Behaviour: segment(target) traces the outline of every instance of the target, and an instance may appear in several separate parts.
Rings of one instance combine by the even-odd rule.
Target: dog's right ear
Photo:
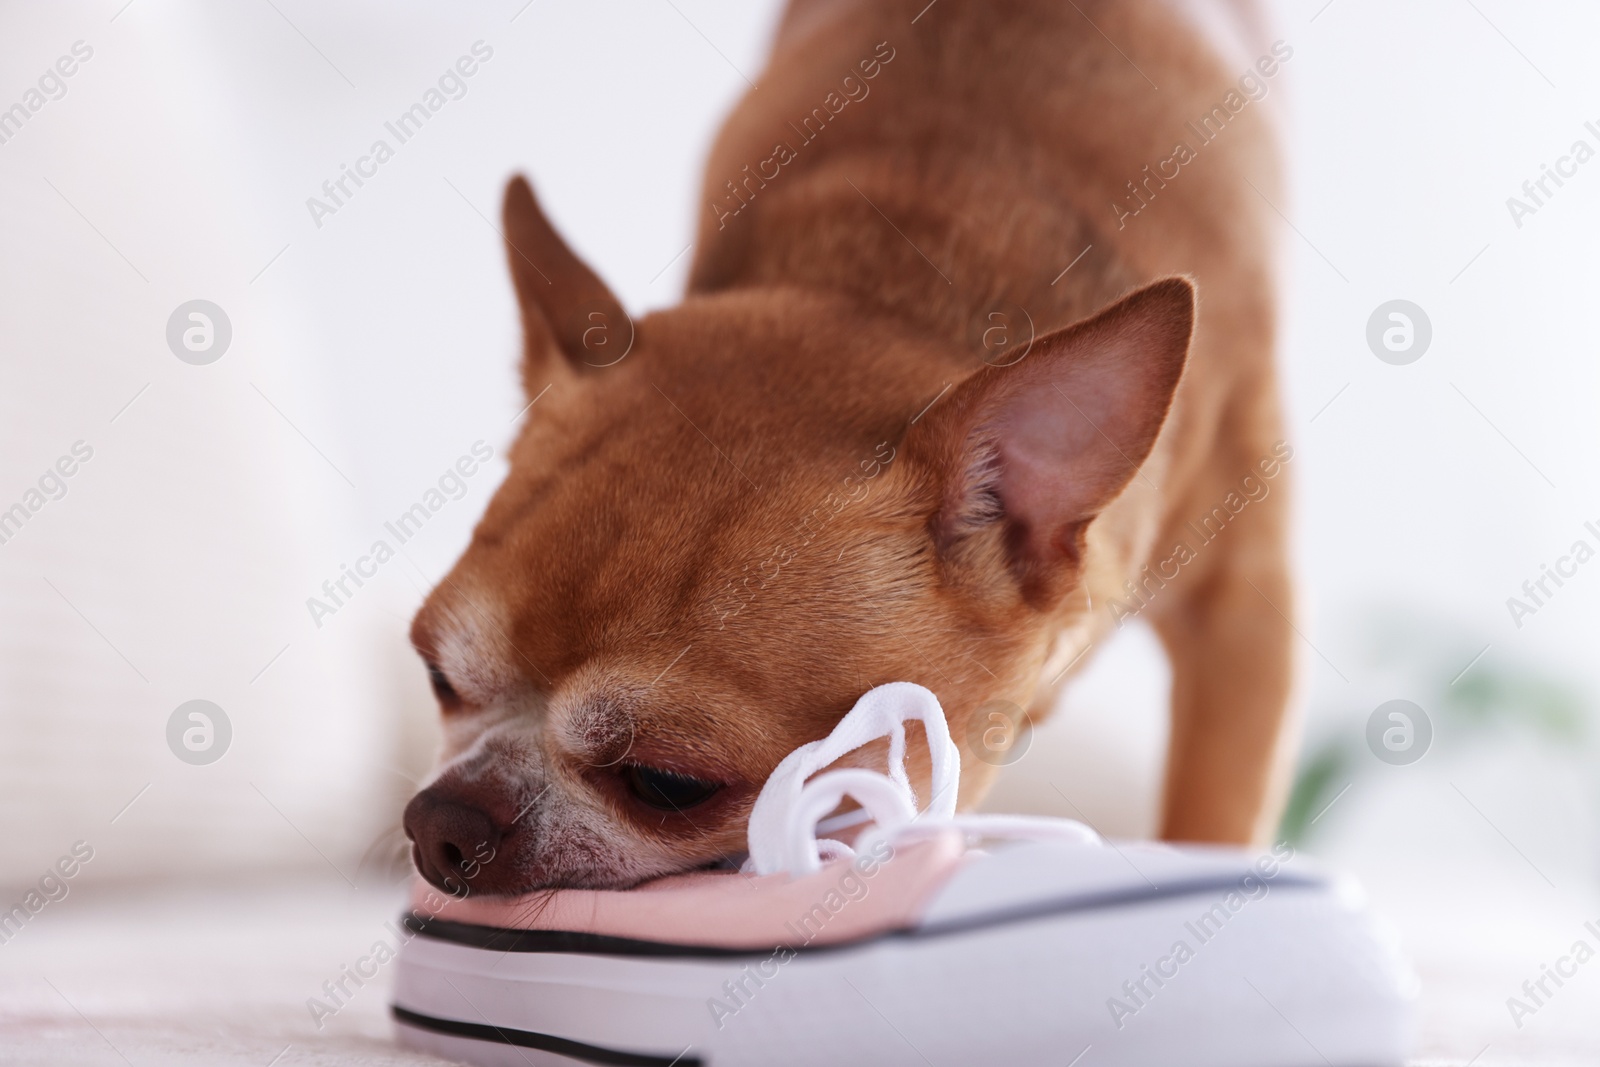
[[[544,216],[526,179],[518,174],[506,186],[502,211],[503,228],[511,274],[523,321],[525,337],[523,375],[530,392],[542,388],[552,360],[561,359],[578,371],[613,365],[626,356],[634,341],[634,324],[605,283],[576,256]]]
[[[956,558],[964,549],[1001,550],[1030,601],[1043,605],[1064,589],[1063,578],[1078,571],[1087,527],[1133,480],[1156,443],[1184,369],[1196,315],[1196,290],[1189,278],[1171,277],[1144,287],[1084,321],[1041,336],[1015,365],[984,367],[952,390],[904,438],[907,450],[938,473],[941,499],[929,529],[945,558]]]

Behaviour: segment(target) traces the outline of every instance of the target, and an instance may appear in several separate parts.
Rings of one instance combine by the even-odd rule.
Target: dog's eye
[[[662,769],[639,765],[629,765],[623,768],[624,779],[633,795],[647,806],[664,811],[679,811],[703,803],[721,788],[720,784],[704,781],[693,777]]]
[[[428,663],[426,665],[431,686],[441,704],[447,708],[455,708],[460,705],[461,699],[445,674],[436,664]]]

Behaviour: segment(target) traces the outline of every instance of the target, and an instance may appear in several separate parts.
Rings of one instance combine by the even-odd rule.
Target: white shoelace
[[[867,691],[827,737],[795,749],[772,772],[752,809],[748,834],[749,858],[743,869],[758,876],[785,872],[797,876],[816,872],[824,862],[852,856],[881,839],[896,843],[955,827],[972,837],[1069,840],[1084,843],[1101,843],[1099,835],[1083,823],[1063,819],[1018,815],[956,814],[961,755],[950,735],[941,705],[931,691],[914,683],[894,682]],[[905,721],[914,719],[922,722],[931,757],[931,799],[921,811],[904,766],[906,751]],[[887,774],[861,768],[845,768],[818,773],[852,751],[883,737],[888,737]],[[855,850],[841,841],[817,834],[870,821],[857,838]],[[847,796],[860,805],[861,811],[826,820]]]

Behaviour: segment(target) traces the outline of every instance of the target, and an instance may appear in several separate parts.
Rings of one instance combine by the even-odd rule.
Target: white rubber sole
[[[1326,883],[1282,884],[1229,910],[1226,885],[1137,893],[949,928],[893,934],[852,945],[780,953],[698,949],[437,923],[402,948],[394,1000],[398,1032],[406,1044],[466,1063],[517,1067],[585,1063],[665,1067],[828,1064],[920,1067],[996,1063],[1027,1067],[1399,1067],[1409,1046],[1410,978],[1391,947],[1362,912]]]

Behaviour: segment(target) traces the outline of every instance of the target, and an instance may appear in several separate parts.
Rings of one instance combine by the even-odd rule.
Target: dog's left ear
[[[576,369],[608,366],[621,361],[633,344],[634,324],[605,283],[570,249],[543,214],[526,179],[519,175],[510,180],[503,195],[502,218],[509,266],[524,325],[525,341],[524,377],[531,390],[542,385],[553,359],[563,359]]]
[[[1031,588],[1064,563],[1076,565],[1088,523],[1124,490],[1150,452],[1169,409],[1185,363],[1195,316],[1195,290],[1189,279],[1174,277],[1151,284],[1082,322],[1036,339],[1029,353],[1014,366],[985,368],[964,382],[906,436],[908,449],[931,464],[942,480],[941,503],[930,528],[942,552],[954,550],[974,534],[1003,524],[1005,551]]]

